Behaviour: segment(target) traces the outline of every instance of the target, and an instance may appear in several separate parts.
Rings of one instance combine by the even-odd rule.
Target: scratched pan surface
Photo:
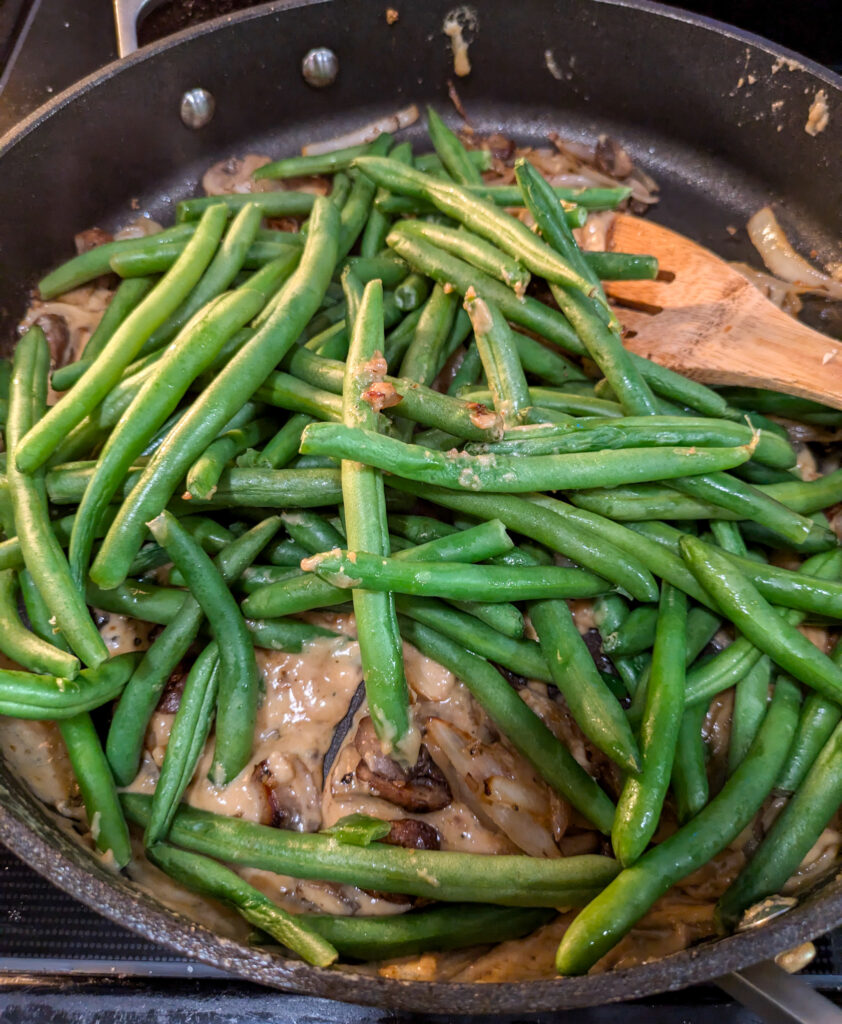
[[[248,152],[292,153],[306,140],[326,138],[413,101],[449,110],[446,83],[453,69],[440,24],[451,5],[440,0],[400,4],[397,25],[385,24],[385,0],[271,4],[188,31],[101,71],[37,112],[2,141],[0,149],[0,338],[8,348],[30,284],[71,250],[73,233],[97,223],[105,228],[126,221],[137,206],[166,222],[177,199],[194,192],[203,171],[215,160]],[[824,69],[752,36],[656,5],[590,0],[489,0],[478,4],[479,27],[470,50],[473,72],[458,88],[478,131],[502,130],[522,142],[542,142],[550,130],[591,141],[599,131],[616,135],[663,186],[655,217],[733,259],[746,254],[744,243],[727,232],[770,200],[803,252],[838,260],[842,223],[842,81]],[[406,983],[311,967],[235,944],[189,922],[98,864],[62,832],[21,783],[0,766],[0,837],[14,852],[61,887],[113,919],[161,943],[252,980],[291,990],[398,1009],[464,1013],[534,1011],[635,998],[713,978],[778,953],[842,923],[842,882],[830,881],[763,929],[702,945],[645,966],[592,977],[494,985]],[[300,58],[312,46],[334,48],[341,65],[333,87],[314,91],[299,76]],[[196,133],[182,126],[177,113],[182,92],[199,84],[214,93],[218,110],[210,125]],[[824,89],[832,116],[827,129],[813,139],[803,129],[817,90]]]

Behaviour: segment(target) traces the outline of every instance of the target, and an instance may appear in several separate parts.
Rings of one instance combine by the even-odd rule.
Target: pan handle
[[[715,979],[715,983],[728,994],[754,1012],[767,1024],[842,1024],[842,1010],[815,990],[800,976],[789,974],[772,961],[767,961]]]
[[[113,4],[118,53],[121,58],[126,57],[138,49],[137,28],[138,17],[142,9],[150,0],[113,0]]]

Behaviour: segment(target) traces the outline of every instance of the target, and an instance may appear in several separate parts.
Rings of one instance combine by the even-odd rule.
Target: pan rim
[[[290,959],[266,954],[221,937],[154,901],[144,903],[144,921],[136,921],[137,900],[57,851],[17,813],[0,804],[0,839],[27,864],[82,902],[120,924],[130,920],[133,931],[211,965],[246,979],[293,991],[366,1004],[381,1004],[400,1009],[416,1009],[420,997],[429,1011],[450,1011],[456,998],[465,1011],[501,1012],[582,1007],[674,990],[744,967],[813,937],[842,921],[842,882],[827,882],[818,896],[809,897],[787,914],[754,932],[711,941],[646,965],[589,977],[502,983],[409,982],[312,967]],[[199,37],[284,11],[338,2],[342,0],[275,0],[232,16],[224,16],[185,30],[113,62],[55,96],[0,138],[0,158],[61,109],[128,69]],[[788,49],[718,21],[644,0],[589,0],[594,4],[638,10],[695,26],[750,45],[772,57],[796,61],[800,69],[842,94],[842,77]],[[57,857],[62,861],[63,875],[54,878]],[[822,910],[816,921],[805,920],[813,909]]]

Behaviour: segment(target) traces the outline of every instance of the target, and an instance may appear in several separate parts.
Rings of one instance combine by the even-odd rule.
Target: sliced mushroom
[[[634,164],[625,150],[616,140],[606,135],[600,135],[595,150],[595,164],[597,168],[608,174],[620,179],[627,177],[634,168]]]
[[[300,817],[296,809],[285,804],[282,798],[281,788],[274,776],[268,761],[265,759],[253,766],[252,781],[258,784],[261,788],[264,801],[264,806],[260,821],[264,824],[275,828],[296,829],[300,821]]]
[[[389,834],[380,841],[384,843],[410,849],[429,850],[439,850],[441,845],[440,837],[437,829],[428,823],[412,818],[392,820]]]
[[[424,813],[442,809],[451,803],[452,795],[446,779],[425,748],[421,747],[416,764],[406,771],[395,760],[383,753],[370,717],[366,717],[361,720],[354,742],[361,759],[356,767],[355,774],[360,781],[366,783],[371,793],[414,813]]]
[[[170,675],[156,707],[156,711],[168,714],[175,714],[179,709],[187,676],[187,671],[182,663],[179,663]]]
[[[34,323],[42,329],[49,345],[51,356],[51,362],[53,366],[63,366],[69,361],[72,355],[70,330],[66,319],[61,315],[54,313],[45,313],[36,317]]]

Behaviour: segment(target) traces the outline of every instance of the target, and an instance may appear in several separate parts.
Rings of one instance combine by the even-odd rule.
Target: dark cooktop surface
[[[56,889],[0,846],[0,1020],[9,1024],[159,1024],[164,1021],[188,1024],[269,1024],[318,1024],[336,1022],[407,1024],[413,1021],[445,1020],[418,1014],[404,1014],[270,991],[229,977],[156,946],[98,915]],[[50,97],[118,56],[108,0],[0,0],[0,134]],[[769,4],[767,0],[713,0],[677,5],[731,22],[783,44],[842,71],[842,24],[837,0],[804,0],[797,4]],[[520,1015],[516,1018],[457,1018],[467,1024],[480,1022],[602,1024],[619,1020],[632,1024],[749,1024],[759,1019],[714,988],[705,986],[641,1002],[554,1015]],[[169,0],[155,5],[139,28],[142,43],[209,17],[253,5],[257,0]],[[818,941],[818,955],[806,973],[815,986],[842,1003],[842,930]]]

